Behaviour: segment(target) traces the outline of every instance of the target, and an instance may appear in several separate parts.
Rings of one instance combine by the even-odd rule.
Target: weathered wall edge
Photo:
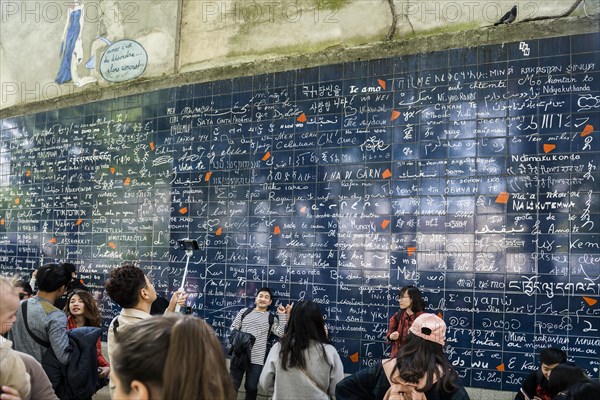
[[[345,62],[376,59],[411,54],[424,53],[454,48],[471,47],[560,36],[600,32],[600,15],[592,17],[574,17],[509,25],[494,26],[472,30],[414,37],[401,40],[374,43],[362,46],[347,48],[342,45],[328,48],[318,53],[280,57],[272,57],[258,58],[253,61],[208,68],[182,73],[157,78],[141,79],[131,82],[105,87],[91,88],[85,91],[53,99],[21,104],[0,110],[0,119],[120,97],[166,88],[202,82],[312,67]]]

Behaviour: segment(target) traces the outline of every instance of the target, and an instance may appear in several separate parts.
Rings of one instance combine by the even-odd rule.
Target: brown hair
[[[64,310],[67,316],[71,316],[70,307],[69,307],[71,299],[74,295],[78,295],[84,304],[84,308],[85,326],[101,327],[101,318],[100,313],[95,300],[92,295],[88,292],[84,290],[76,290],[68,295]]]
[[[152,317],[141,322],[122,332],[111,362],[113,371],[117,375],[125,393],[129,393],[132,380],[138,380],[148,387],[152,398],[171,399],[190,399],[194,398],[224,400],[235,398],[235,394],[225,362],[224,354],[212,328],[204,321],[194,316],[170,315]]]

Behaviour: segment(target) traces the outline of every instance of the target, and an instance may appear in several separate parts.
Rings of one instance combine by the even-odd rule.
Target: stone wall
[[[396,54],[410,54],[452,47],[459,47],[585,32],[598,31],[599,4],[588,0],[556,1],[401,1],[388,0],[208,1],[189,0],[133,1],[76,0],[69,2],[39,1],[5,1],[1,2],[0,47],[0,117],[55,107],[60,104],[73,104],[120,96],[165,86],[359,59],[378,58]],[[134,40],[147,52],[147,65],[139,77],[125,82],[109,82],[99,71],[100,60],[110,44],[121,40]],[[61,43],[66,35],[68,18],[76,8],[84,9],[80,21],[81,32],[75,45],[72,79],[62,83],[55,82],[61,63]],[[514,5],[518,6],[517,20],[511,25],[492,25]],[[568,18],[555,18],[566,13],[575,3],[579,3]],[[548,18],[525,23],[524,20]]]

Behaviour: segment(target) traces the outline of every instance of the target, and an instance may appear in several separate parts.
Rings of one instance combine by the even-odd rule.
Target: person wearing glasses
[[[13,279],[13,285],[15,288],[18,294],[20,300],[25,300],[30,298],[33,297],[33,290],[30,284],[24,280],[17,277],[16,277],[14,278]]]
[[[400,310],[395,313],[390,319],[389,327],[386,334],[386,338],[391,347],[391,351],[390,358],[395,358],[399,350],[407,340],[409,329],[416,318],[424,312],[425,305],[420,290],[413,286],[404,286],[399,293],[399,300]]]

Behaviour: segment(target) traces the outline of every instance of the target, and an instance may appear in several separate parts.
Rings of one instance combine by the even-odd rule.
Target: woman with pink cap
[[[433,314],[423,313],[415,319],[409,329],[409,333],[405,344],[400,350],[396,358],[383,360],[382,364],[376,367],[367,368],[347,377],[336,386],[336,400],[470,400],[469,396],[465,390],[458,381],[458,375],[452,367],[443,351],[443,347],[445,343],[446,325],[443,319]]]

